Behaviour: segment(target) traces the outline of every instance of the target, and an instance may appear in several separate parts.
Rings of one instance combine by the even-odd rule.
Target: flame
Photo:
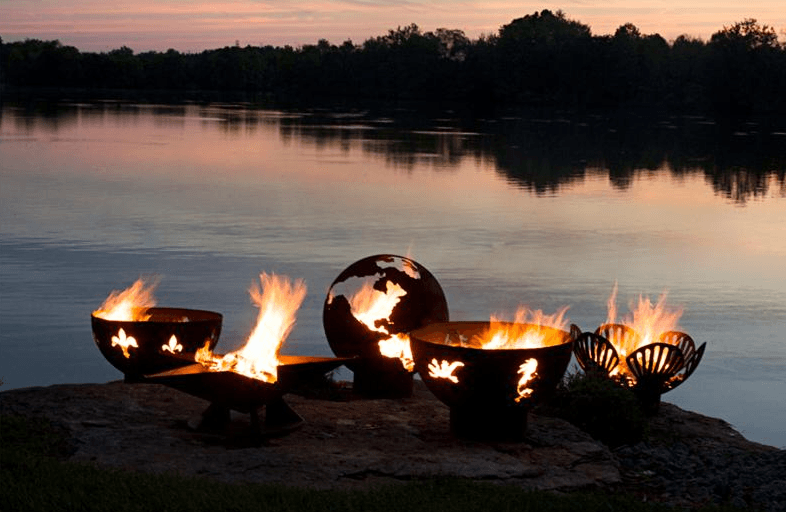
[[[178,343],[176,336],[173,334],[170,338],[168,344],[162,345],[161,350],[164,352],[168,352],[173,354],[182,352],[183,348],[182,344]]]
[[[411,350],[410,339],[408,335],[404,334],[395,334],[389,338],[382,340],[378,343],[381,355],[390,358],[398,358],[402,363],[404,367],[407,371],[414,371],[414,360]]]
[[[458,383],[459,381],[457,377],[452,373],[458,368],[466,365],[460,361],[449,362],[445,360],[439,362],[435,359],[432,359],[428,366],[429,374],[432,378],[443,378],[449,380],[454,383]]]
[[[537,376],[537,371],[538,361],[534,358],[530,358],[521,365],[517,373],[522,375],[517,386],[517,391],[519,395],[515,400],[518,403],[523,399],[531,396],[533,390],[527,386],[532,379]]]
[[[616,306],[617,284],[615,284],[608,302],[607,324],[620,323],[632,328],[637,335],[624,340],[614,336],[609,340],[620,356],[620,363],[610,375],[622,374],[629,379],[633,378],[625,361],[627,356],[639,348],[658,341],[662,333],[679,329],[678,323],[683,311],[682,307],[672,308],[666,305],[667,292],[665,290],[659,297],[657,303],[653,305],[649,298],[639,294],[638,303],[631,301],[630,306],[631,312],[620,321],[616,320],[617,310]]]
[[[371,281],[367,281],[349,300],[351,311],[354,317],[373,331],[389,335],[389,337],[378,342],[381,355],[391,358],[399,358],[405,368],[409,371],[414,371],[414,362],[411,351],[409,337],[405,334],[391,334],[385,326],[379,322],[383,320],[388,320],[400,299],[408,293],[398,284],[387,280],[385,293],[375,289]]]
[[[295,324],[296,313],[305,297],[307,290],[304,280],[297,280],[293,283],[286,277],[273,274],[261,273],[260,284],[254,284],[249,291],[253,302],[260,310],[256,324],[245,345],[238,350],[219,357],[210,351],[208,344],[198,350],[195,356],[196,360],[213,371],[230,371],[271,383],[277,381],[277,368],[280,363],[278,356],[281,346]]]
[[[481,335],[479,341],[481,348],[490,350],[501,349],[538,348],[562,344],[564,340],[560,332],[566,329],[569,322],[565,314],[570,306],[565,306],[552,315],[546,315],[540,310],[533,311],[523,306],[517,310],[514,323],[504,323],[494,315],[491,316],[489,329]]]
[[[113,321],[146,321],[151,317],[146,314],[147,309],[156,306],[154,291],[160,281],[156,279],[150,281],[140,278],[128,288],[122,291],[112,291],[100,308],[92,313],[97,317]]]
[[[131,336],[127,336],[123,328],[121,328],[118,333],[118,335],[111,338],[111,347],[120,346],[124,356],[126,359],[130,358],[130,354],[129,349],[133,347],[134,348],[138,348],[138,344],[135,338]]]

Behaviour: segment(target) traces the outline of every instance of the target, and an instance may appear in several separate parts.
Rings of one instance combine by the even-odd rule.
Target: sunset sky
[[[501,0],[478,1],[444,0],[296,0],[289,1],[253,0],[0,0],[0,37],[7,42],[32,38],[48,40],[57,39],[64,45],[74,46],[83,51],[108,51],[125,45],[137,52],[152,50],[163,51],[172,48],[182,52],[196,52],[235,44],[248,45],[298,46],[316,43],[321,37],[337,45],[350,38],[357,45],[369,38],[386,34],[388,30],[415,23],[425,32],[439,28],[461,29],[471,38],[496,33],[501,26],[516,18],[544,9],[562,9],[569,18],[590,25],[593,35],[612,34],[618,26],[630,22],[637,26],[644,35],[658,33],[670,41],[682,34],[708,39],[715,31],[749,17],[774,28],[782,42],[786,39],[786,11],[783,0],[690,0],[615,0],[523,1]]]

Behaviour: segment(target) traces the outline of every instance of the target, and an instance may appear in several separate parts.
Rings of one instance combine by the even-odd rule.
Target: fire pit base
[[[252,442],[271,438],[284,436],[302,427],[306,421],[282,399],[274,400],[262,407],[249,411],[249,423],[237,421],[233,418],[232,410],[224,405],[215,403],[211,403],[201,415],[193,418],[187,422],[188,428],[196,432],[220,435],[237,439],[246,438]],[[264,408],[264,420],[260,419]]]
[[[397,359],[387,359],[384,364],[358,364],[354,367],[353,392],[365,398],[377,398],[394,399],[411,397],[413,393],[413,374],[405,370]]]
[[[526,431],[528,409],[519,407],[515,408],[471,407],[451,407],[450,412],[450,425],[451,431],[455,436],[467,439],[479,441],[519,442],[524,439]]]

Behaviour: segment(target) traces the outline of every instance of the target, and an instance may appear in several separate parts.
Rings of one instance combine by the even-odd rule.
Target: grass
[[[0,511],[163,511],[335,511],[446,511],[456,512],[482,510],[505,511],[565,511],[600,512],[638,510],[649,511],[672,510],[665,506],[641,502],[631,496],[597,491],[562,494],[524,490],[516,487],[454,479],[439,479],[384,486],[362,491],[296,489],[264,484],[228,484],[199,478],[149,474],[101,468],[92,465],[65,461],[68,451],[68,442],[61,431],[44,420],[34,420],[13,416],[0,416]]]

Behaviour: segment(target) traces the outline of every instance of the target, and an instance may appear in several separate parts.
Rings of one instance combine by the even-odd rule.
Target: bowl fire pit
[[[357,357],[356,361],[346,364],[354,373],[354,391],[368,397],[406,397],[412,395],[414,365],[407,332],[433,322],[448,321],[448,306],[443,292],[436,278],[423,266],[407,257],[383,254],[360,259],[341,272],[329,289],[323,308],[323,323],[327,339],[334,353],[340,357]]]
[[[210,311],[177,308],[153,307],[137,311],[136,320],[113,320],[104,318],[100,312],[94,312],[91,316],[93,339],[104,357],[116,368],[124,374],[126,381],[138,380],[144,375],[168,370],[191,363],[197,350],[207,345],[212,348],[217,344],[222,324],[222,314]]]
[[[433,324],[410,332],[415,367],[430,391],[450,409],[450,429],[456,436],[473,439],[500,441],[519,441],[525,434],[528,410],[542,398],[553,392],[566,370],[570,360],[574,338],[580,331],[576,328],[570,332],[534,324],[478,322],[447,322]],[[482,340],[493,325],[521,332],[537,331],[547,342],[524,348],[485,348]]]

